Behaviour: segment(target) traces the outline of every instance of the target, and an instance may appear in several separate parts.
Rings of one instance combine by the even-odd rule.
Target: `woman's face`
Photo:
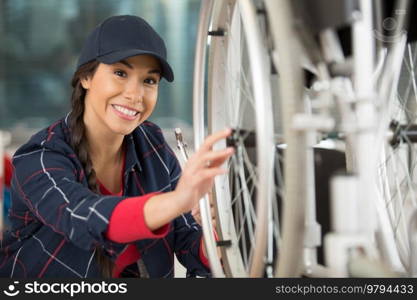
[[[110,65],[100,63],[96,71],[92,77],[83,79],[81,81],[82,86],[86,89],[84,119],[88,128],[102,129],[111,133],[125,135],[131,133],[136,127],[147,119],[153,111],[157,101],[158,90],[158,86],[161,76],[159,61],[155,57],[148,55],[138,55]]]

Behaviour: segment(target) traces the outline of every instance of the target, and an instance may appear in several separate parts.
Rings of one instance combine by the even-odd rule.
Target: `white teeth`
[[[121,106],[115,105],[113,105],[114,108],[120,112],[129,116],[135,116],[138,112],[131,110],[128,109]]]

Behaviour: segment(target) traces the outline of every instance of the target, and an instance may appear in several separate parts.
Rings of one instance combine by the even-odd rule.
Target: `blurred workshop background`
[[[6,147],[10,153],[19,145],[27,140],[30,135],[54,121],[64,116],[69,109],[71,87],[70,82],[82,44],[88,32],[104,19],[112,15],[125,14],[139,15],[148,21],[165,40],[168,50],[168,58],[175,72],[175,81],[171,84],[163,80],[160,88],[158,105],[151,119],[164,129],[169,140],[174,136],[170,129],[179,126],[188,134],[192,120],[192,79],[195,41],[200,3],[198,0],[69,0],[0,0],[0,129],[11,133],[11,143]]]

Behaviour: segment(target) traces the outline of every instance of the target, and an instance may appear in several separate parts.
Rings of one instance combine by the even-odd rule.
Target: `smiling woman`
[[[65,117],[39,132],[16,151],[13,160],[15,170],[11,188],[12,208],[10,212],[11,228],[5,235],[0,252],[0,276],[25,277],[173,277],[173,254],[187,268],[188,276],[211,276],[202,241],[202,230],[190,212],[213,186],[214,177],[227,172],[220,167],[235,151],[231,148],[212,151],[213,144],[228,137],[232,133],[228,128],[210,135],[202,146],[188,161],[183,171],[157,125],[147,120],[154,110],[157,100],[159,82],[163,78],[173,82],[173,72],[167,61],[167,53],[164,41],[144,19],[135,16],[123,15],[108,18],[96,27],[85,42],[72,81],[71,111]]]
[[[93,77],[82,78],[81,82],[82,86],[86,90],[84,119],[95,128],[95,132],[99,132],[116,135],[124,135],[131,131],[150,116],[154,109],[157,101],[158,91],[158,85],[161,78],[161,72],[158,61],[155,57],[148,55],[141,55],[130,57],[117,63],[109,65],[100,63]]]

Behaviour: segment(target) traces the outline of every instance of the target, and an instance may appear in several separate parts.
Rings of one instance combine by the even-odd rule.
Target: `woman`
[[[12,182],[11,230],[5,234],[0,253],[0,275],[11,277],[173,277],[173,253],[186,268],[188,276],[208,276],[209,270],[203,247],[201,229],[189,212],[211,188],[215,176],[226,172],[219,167],[233,154],[233,148],[212,151],[213,144],[231,134],[229,129],[208,137],[202,146],[187,163],[182,174],[177,159],[163,138],[160,128],[146,120],[151,114],[157,101],[158,85],[162,77],[172,82],[174,74],[166,60],[166,49],[163,40],[143,19],[133,16],[115,16],[104,21],[89,36],[84,44],[72,82],[72,110],[66,117],[36,134],[15,153],[13,160],[15,171]]]

